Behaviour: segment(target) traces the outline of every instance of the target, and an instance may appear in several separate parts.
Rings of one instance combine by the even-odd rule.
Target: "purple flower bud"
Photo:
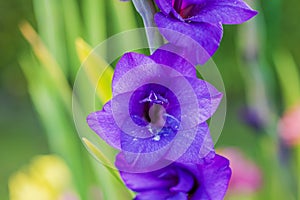
[[[239,118],[240,120],[251,128],[255,130],[255,133],[261,133],[262,129],[263,131],[266,126],[266,123],[262,116],[261,116],[259,112],[253,108],[249,107],[242,107],[239,113]]]

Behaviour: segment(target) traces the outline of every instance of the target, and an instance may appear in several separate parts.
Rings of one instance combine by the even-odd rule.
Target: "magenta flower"
[[[231,175],[231,171],[229,167],[229,161],[221,156],[217,155],[212,159],[203,159],[203,162],[198,164],[184,164],[175,162],[168,166],[159,170],[146,173],[129,173],[120,171],[121,176],[124,181],[126,186],[137,193],[135,200],[163,200],[167,199],[182,200],[221,200],[224,198],[228,185],[229,180]],[[117,156],[116,166],[123,162],[122,157]]]
[[[205,156],[214,152],[213,145],[206,120],[210,118],[217,108],[222,96],[213,86],[206,82],[197,78],[194,66],[189,63],[184,59],[173,53],[158,49],[154,54],[149,57],[141,54],[133,53],[127,53],[121,58],[116,66],[112,84],[113,98],[104,106],[102,110],[90,114],[87,118],[88,125],[105,141],[110,145],[121,151],[125,155],[128,162],[132,162],[137,168],[145,170],[147,166],[155,165],[157,163],[161,164],[160,159],[166,159],[171,161],[178,160],[182,162],[197,162]]]
[[[278,123],[279,135],[283,142],[290,147],[300,145],[300,122],[299,124],[300,118],[300,103],[298,103],[287,110],[282,117]]]
[[[230,181],[229,186],[228,192],[232,195],[249,195],[253,194],[259,190],[261,188],[262,184],[262,178],[263,176],[261,171],[257,165],[257,164],[245,157],[245,156],[239,149],[233,148],[222,148],[224,149],[220,149],[219,153],[224,156],[230,160],[230,164],[232,171],[232,176]]]
[[[155,16],[155,22],[160,30],[161,33],[169,42],[178,46],[188,48],[191,44],[185,41],[190,38],[194,39],[211,57],[219,47],[223,32],[222,28],[222,24],[240,24],[250,19],[258,13],[251,9],[246,3],[241,0],[155,0],[156,3],[161,12],[158,12]],[[206,61],[204,60],[197,62],[203,62],[201,64]],[[176,32],[182,33],[177,35]],[[188,37],[183,37],[184,35]]]

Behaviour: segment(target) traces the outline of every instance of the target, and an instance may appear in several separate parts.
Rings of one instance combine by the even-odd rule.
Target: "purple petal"
[[[177,193],[176,194],[171,196],[166,199],[168,200],[188,200],[188,194],[181,192]]]
[[[140,173],[151,172],[151,171],[160,169],[170,164],[172,162],[171,161],[163,159],[166,152],[166,148],[159,150],[155,152],[143,154],[134,153],[126,152],[124,151],[120,152],[120,157],[122,157],[124,161],[117,164],[116,165],[120,171],[135,173]]]
[[[183,169],[181,169],[177,168],[177,172],[178,180],[177,184],[171,188],[170,187],[170,191],[177,192],[182,192],[187,193],[191,190],[193,189],[195,182],[196,181],[191,173]]]
[[[193,48],[196,53],[205,53],[202,48],[204,48],[211,57],[215,52],[219,46],[222,36],[223,32],[221,24],[212,24],[204,22],[182,22],[170,17],[167,17],[159,11],[154,18],[156,23],[161,33],[169,42],[174,44],[174,45],[186,48]],[[199,57],[199,56],[203,57],[203,55],[199,55],[195,54],[194,56]],[[199,44],[198,48],[196,44]]]
[[[128,53],[126,53],[122,56],[117,64],[115,69],[113,78],[112,83],[113,92],[114,92],[116,85],[117,82],[129,71],[136,67],[143,65],[148,65],[155,64],[155,62],[149,57],[145,55],[132,52]]]
[[[156,136],[150,136],[146,138],[140,138],[124,133],[121,134],[121,144],[122,150],[134,153],[149,153],[157,151],[170,144],[170,143],[174,137],[175,137],[176,133],[173,129],[167,127],[163,127],[160,131]]]
[[[183,48],[179,46],[177,46],[171,43],[168,43],[160,47],[160,49],[161,49],[174,53],[188,61],[190,63],[194,65],[200,64],[204,64],[209,60],[211,56],[207,53],[205,49],[203,48],[197,43],[193,39],[189,39],[193,41],[191,42],[190,43],[190,47],[188,48]]]
[[[176,185],[178,181],[176,177],[177,176],[177,172],[171,168],[170,167],[171,165],[164,168],[144,173],[137,173],[124,171],[121,169],[125,169],[127,168],[123,166],[128,164],[127,163],[126,158],[125,158],[123,153],[122,152],[117,155],[115,164],[118,169],[119,169],[120,173],[121,176],[125,183],[127,187],[133,190],[133,191],[140,192],[148,190],[164,190]]]
[[[203,122],[210,118],[215,112],[217,109],[222,99],[223,95],[223,94],[219,92],[216,88],[209,83],[203,80],[194,78],[187,78],[189,82],[194,89],[196,96],[197,94],[199,108],[200,110],[200,121]]]
[[[152,191],[147,191],[140,193],[136,196],[134,200],[186,200],[184,199],[180,199],[176,198],[178,199],[173,199],[169,191],[165,190],[154,190]]]
[[[166,15],[171,14],[169,13],[173,10],[172,1],[172,0],[155,0],[155,2],[159,9]]]
[[[193,16],[185,20],[190,20],[196,22],[220,23],[225,24],[239,24],[244,22],[250,19],[256,15],[257,11],[252,10],[244,1],[240,0],[211,0],[204,3],[201,3],[197,5],[194,5],[193,9],[189,12],[189,16]]]
[[[183,168],[176,165],[177,164],[172,164],[168,166],[158,170],[152,171],[145,173],[131,173],[120,171],[121,176],[127,187],[136,192],[141,193],[136,198],[138,199],[143,198],[147,199],[149,197],[156,197],[153,199],[160,199],[158,198],[167,199],[187,199],[187,193],[193,189],[195,182],[194,175],[189,172]],[[116,165],[119,169],[120,164],[124,161],[121,153],[117,157]],[[163,198],[159,195],[163,195],[163,197],[169,197],[167,198]]]
[[[110,102],[108,102],[108,103],[104,105],[102,110],[89,114],[87,118],[87,122],[91,129],[95,132],[105,141],[110,145],[114,147],[114,148],[121,149],[120,140],[120,131],[117,125],[116,124],[112,114]]]
[[[229,181],[231,176],[231,170],[229,167],[229,161],[225,158],[219,155],[216,155],[213,160],[209,161],[207,161],[209,162],[202,165],[198,165],[198,166],[197,170],[201,172],[201,175],[199,176],[200,184],[201,182],[201,187],[199,187],[191,198],[191,200],[212,200],[210,199],[217,200],[222,200],[224,197],[227,190]]]
[[[158,177],[164,172],[160,170],[160,171],[151,172],[147,173],[132,173],[120,172],[121,176],[127,187],[136,192],[142,192],[148,190],[162,190],[166,189],[166,190],[173,185],[175,185],[177,181],[175,175],[174,177],[170,177],[160,178]]]
[[[120,153],[120,157],[122,157],[124,162],[118,164],[118,168],[123,171],[136,172],[144,172],[153,170],[158,169],[167,165],[171,162],[176,161],[182,163],[202,163],[202,159],[208,155],[214,156],[213,142],[210,136],[208,127],[205,122],[197,127],[187,130],[183,130],[179,131],[172,141],[167,141],[171,144],[166,143],[158,144],[158,142],[151,140],[147,140],[145,144],[138,140],[136,141],[131,140],[131,143],[126,143],[126,151],[133,146],[133,149],[129,149],[131,151],[138,151],[143,146],[143,151],[150,151],[158,145],[159,147],[156,151],[147,153],[132,153],[124,151]],[[122,143],[122,149],[124,149],[124,145]],[[134,142],[138,143],[134,146]],[[163,136],[161,140],[164,140]]]
[[[189,75],[188,76],[194,75],[193,69],[191,69],[192,66],[190,65],[180,57],[174,54],[159,50],[153,57],[158,60],[157,63],[151,58],[141,54],[133,53],[127,53],[121,58],[116,67],[115,72],[112,83],[114,96],[123,93],[127,92],[134,91],[138,88],[146,84],[153,83],[164,85],[170,85],[170,77]],[[159,64],[164,61],[161,61],[161,55],[166,55],[171,56],[164,59],[170,60],[175,58],[183,64],[189,68],[185,69],[178,65],[171,66]],[[165,64],[172,64],[172,61],[165,61]],[[160,78],[164,76],[166,78]]]
[[[210,154],[210,156],[214,156],[214,148],[213,150],[214,145],[210,135],[209,130],[207,123],[202,123],[195,129],[186,130],[179,132],[177,137],[175,137],[173,144],[165,158],[182,163],[201,163],[203,158]],[[196,133],[193,132],[196,131]]]
[[[181,108],[182,115],[189,115],[190,117],[189,124],[185,125],[185,127],[192,127],[196,124],[197,125],[204,122],[212,116],[218,107],[218,106],[221,101],[223,94],[219,92],[216,88],[209,83],[203,80],[195,78],[191,78],[187,77],[184,79],[180,77],[172,78],[172,88],[176,89],[177,98],[180,104],[181,105],[172,105],[172,106]],[[194,91],[189,91],[190,86]],[[185,84],[185,81],[188,81],[189,85]],[[197,98],[197,103],[196,103],[194,98]],[[190,113],[192,109],[194,114]],[[191,122],[194,121],[194,123]]]
[[[200,4],[208,0],[182,0],[182,8],[184,8],[190,5]]]
[[[192,77],[196,77],[196,70],[194,65],[193,65],[184,58],[174,52],[170,51],[168,51],[168,48],[166,48],[160,49],[162,48],[158,49],[150,56],[156,63],[161,64],[172,67],[174,69],[181,73],[183,76]]]

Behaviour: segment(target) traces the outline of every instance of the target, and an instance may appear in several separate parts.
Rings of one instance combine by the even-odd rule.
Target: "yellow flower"
[[[30,165],[22,169],[11,176],[9,180],[9,184],[10,200],[57,200],[62,193],[70,189],[71,181],[71,176],[70,172],[68,168],[62,159],[54,155],[45,155],[41,156],[37,156],[31,161]]]

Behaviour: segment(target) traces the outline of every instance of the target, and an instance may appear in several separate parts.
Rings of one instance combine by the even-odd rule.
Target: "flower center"
[[[174,0],[173,3],[173,8],[179,13],[180,13],[182,5],[182,0]]]
[[[184,19],[191,17],[190,14],[191,10],[193,9],[194,5],[191,5],[193,4],[186,6],[187,5],[183,5],[183,0],[173,0],[173,7],[180,16]]]
[[[169,89],[163,86],[158,84],[150,83],[151,84],[146,84],[135,90],[132,94],[129,103],[129,110],[130,116],[134,123],[139,126],[148,128],[148,129],[152,136],[158,137],[153,140],[159,140],[158,136],[162,137],[166,136],[170,133],[176,133],[179,129],[181,117],[181,112],[180,105],[174,93]]]
[[[182,9],[181,9],[179,13],[182,18],[185,19],[191,17],[190,13],[194,6],[192,5],[190,5],[186,7]]]
[[[168,104],[168,100],[160,95],[161,94],[156,94],[155,92],[151,91],[148,97],[138,102],[141,103],[145,103],[145,111],[144,116],[147,121],[153,125],[159,127],[163,127],[165,123],[164,115],[166,114],[166,109],[165,111],[164,105]]]

